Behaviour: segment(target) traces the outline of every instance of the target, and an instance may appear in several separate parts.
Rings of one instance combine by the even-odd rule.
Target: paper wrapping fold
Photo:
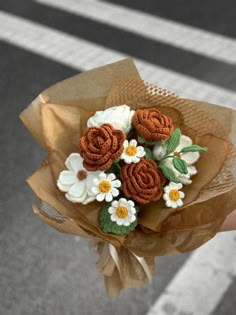
[[[144,257],[150,273],[154,274],[154,256],[189,251],[200,246],[214,236],[217,232],[228,214],[236,208],[235,160],[236,156],[236,150],[234,145],[236,130],[236,111],[231,109],[207,103],[186,100],[177,97],[172,93],[155,87],[142,81],[131,59],[127,59],[120,62],[95,69],[58,83],[45,91],[20,115],[24,124],[47,152],[46,162],[27,181],[39,199],[61,215],[63,219],[56,218],[35,207],[34,211],[49,225],[61,232],[80,235],[91,238],[96,241],[97,250],[101,257],[98,263],[98,270],[104,273],[107,290],[110,295],[118,295],[121,288],[139,286],[147,281],[147,273],[136,256]],[[140,107],[156,107],[173,118],[175,127],[180,127],[184,134],[189,135],[195,143],[209,147],[208,153],[203,155],[197,164],[198,174],[193,177],[193,183],[185,188],[186,197],[184,207],[178,210],[165,207],[164,202],[151,203],[142,207],[139,218],[139,225],[135,230],[127,235],[104,234],[100,229],[98,222],[98,217],[101,207],[100,203],[95,202],[85,205],[70,203],[56,187],[56,180],[61,170],[65,168],[64,161],[70,153],[79,151],[79,139],[86,129],[87,119],[96,111],[107,107],[125,103],[134,109]],[[118,256],[119,264],[115,263],[110,249],[114,247]]]

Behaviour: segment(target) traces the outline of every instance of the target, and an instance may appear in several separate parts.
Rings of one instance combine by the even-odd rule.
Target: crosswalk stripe
[[[236,232],[225,232],[219,234],[213,239],[194,252],[190,258],[185,263],[176,274],[173,279],[148,312],[147,315],[177,315],[181,314],[202,315],[210,315],[215,309],[230,286],[236,274]]]
[[[219,35],[190,26],[186,25],[132,9],[114,4],[108,3],[102,1],[88,0],[35,0],[36,2],[64,10],[71,13],[81,15],[100,22],[144,36],[148,38],[172,45],[182,49],[197,53],[214,59],[232,64],[236,64],[236,40],[229,38],[225,36]]]
[[[234,10],[230,9],[234,7],[235,1],[233,0],[228,0],[226,6],[219,0],[214,1],[210,0],[201,1],[200,6],[198,1],[192,1],[188,2],[179,0],[177,1],[170,0],[160,1],[155,1],[149,0],[145,1],[141,0],[132,1],[128,0],[101,0],[106,2],[111,3],[143,12],[148,12],[155,16],[160,16],[186,25],[190,25],[194,27],[233,38],[236,38],[235,19]]]
[[[105,47],[51,28],[2,11],[0,11],[0,39],[12,44],[76,69],[84,71],[96,67],[100,66],[106,63],[114,62],[127,57],[126,55]],[[222,104],[236,107],[236,93],[232,91],[198,80],[152,64],[136,58],[133,58],[143,78],[154,84],[171,90],[177,94],[187,98],[192,98],[198,100],[206,100],[210,102]]]
[[[61,31],[76,37],[82,38],[97,44],[119,52],[125,54],[129,55],[155,65],[192,77],[198,80],[206,81],[213,85],[220,86],[226,89],[230,89],[235,90],[236,67],[234,65],[214,59],[158,41],[150,39],[138,34],[94,20],[82,15],[73,14],[60,9],[42,4],[31,0],[27,0],[19,6],[12,5],[15,0],[8,0],[8,2],[1,2],[0,6],[0,10],[7,12]]]

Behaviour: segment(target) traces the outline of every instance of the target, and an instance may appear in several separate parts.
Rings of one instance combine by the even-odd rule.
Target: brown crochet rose
[[[126,197],[131,198],[140,203],[145,204],[150,202],[159,200],[162,196],[163,192],[161,187],[165,184],[166,180],[163,174],[157,170],[157,167],[155,162],[149,159],[141,158],[140,162],[138,163],[127,164],[121,169],[120,176],[122,180],[123,184],[123,190]]]
[[[126,136],[123,132],[119,130],[115,130],[110,124],[105,124],[100,127],[91,127],[87,129],[84,136],[80,140],[81,149],[81,153],[80,153],[84,160],[83,165],[87,170],[92,171],[100,170],[102,171],[108,169],[112,165],[113,161],[121,155],[123,151],[123,144],[125,140]]]
[[[145,139],[149,141],[154,141],[167,140],[173,132],[174,128],[171,118],[163,114],[158,110],[154,108],[150,108],[152,109],[140,109],[136,110],[132,120],[134,126],[138,133]]]

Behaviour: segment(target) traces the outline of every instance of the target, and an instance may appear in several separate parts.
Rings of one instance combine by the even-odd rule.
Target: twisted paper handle
[[[115,246],[98,238],[93,238],[89,243],[90,248],[96,248],[99,255],[99,260],[97,263],[97,270],[102,273],[103,273],[105,281],[106,288],[109,295],[114,297],[119,296],[120,291],[124,288],[133,287],[137,287],[144,284],[146,278],[150,282],[152,278],[152,273],[150,268],[152,265],[149,267],[148,263],[144,257],[140,257],[136,255],[131,251],[126,248],[127,254],[133,256],[142,268],[144,272],[144,278],[141,279],[137,274],[130,277],[130,281],[127,282],[126,273],[126,268],[122,265],[123,263],[121,257],[122,253],[119,253]]]
[[[136,258],[142,267],[149,281],[151,281],[152,277],[150,270],[147,264],[145,259],[136,255],[132,252],[130,251],[132,255]],[[116,249],[113,245],[109,243],[108,245],[110,254],[112,257],[119,272],[119,273],[121,277],[121,270],[120,266],[119,257],[118,253]]]

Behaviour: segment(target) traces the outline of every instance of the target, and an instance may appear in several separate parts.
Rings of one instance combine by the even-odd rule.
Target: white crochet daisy
[[[119,157],[122,159],[128,164],[134,163],[138,163],[143,156],[145,156],[146,153],[143,147],[141,146],[137,146],[137,141],[134,139],[130,140],[132,141],[125,140],[123,146],[124,144],[124,150],[121,156]]]
[[[164,193],[163,198],[166,202],[166,206],[169,207],[174,208],[181,207],[183,204],[182,198],[183,199],[185,195],[180,189],[182,189],[183,185],[180,183],[176,183],[170,182],[169,185],[164,187]]]
[[[95,197],[91,190],[93,184],[93,180],[101,173],[100,171],[92,172],[86,170],[83,166],[83,160],[79,153],[72,153],[65,162],[65,164],[68,170],[63,170],[60,174],[57,183],[58,188],[63,192],[66,192],[65,197],[70,201],[74,203],[79,203],[86,204],[95,200]]]
[[[108,211],[111,216],[111,221],[116,222],[117,225],[122,226],[120,225],[127,226],[128,226],[132,224],[136,219],[136,211],[134,202],[130,200],[128,200],[124,198],[120,198],[117,202],[117,200],[113,201],[110,207],[109,207]]]
[[[116,178],[115,174],[111,173],[110,174],[106,174],[103,172],[99,174],[99,176],[93,179],[93,184],[91,189],[92,193],[96,196],[96,200],[98,201],[102,201],[105,199],[106,202],[111,202],[113,199],[113,197],[117,197],[119,195],[119,191],[117,188],[121,187],[121,183],[120,180],[116,179]]]

